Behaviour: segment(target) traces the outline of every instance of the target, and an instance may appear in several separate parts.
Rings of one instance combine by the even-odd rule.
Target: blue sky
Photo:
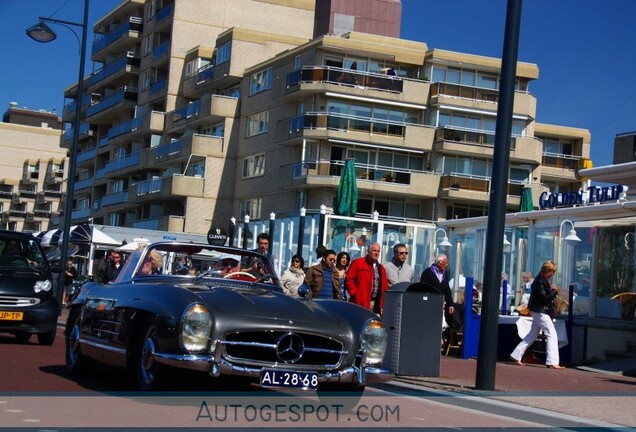
[[[633,26],[636,21],[636,0],[526,0],[523,4],[518,60],[538,64],[540,78],[531,84],[530,90],[537,98],[537,121],[541,122],[589,129],[592,134],[592,157],[595,166],[611,164],[614,134],[636,130],[636,55],[634,49],[636,38]],[[83,17],[83,0],[0,0],[0,27],[4,42],[0,46],[0,58],[4,59],[0,72],[0,104],[4,104],[3,113],[11,100],[32,109],[56,110],[61,114],[64,103],[63,90],[77,80],[79,53],[78,42],[70,31],[58,25],[50,25],[58,34],[58,39],[48,44],[38,44],[26,36],[25,29],[36,23],[38,16],[51,16],[68,21],[81,22]],[[502,54],[507,0],[403,0],[402,38],[425,42],[428,47],[500,58]],[[90,0],[91,23],[119,4],[120,0]],[[93,69],[90,61],[86,67],[87,75]],[[89,45],[93,39],[89,32]]]

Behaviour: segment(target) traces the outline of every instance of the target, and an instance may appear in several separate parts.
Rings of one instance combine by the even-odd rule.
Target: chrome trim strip
[[[102,343],[97,342],[83,338],[80,337],[78,341],[81,345],[82,344],[96,348],[98,348],[106,350],[111,352],[115,352],[121,354],[125,354],[125,349],[117,347],[110,346]]]

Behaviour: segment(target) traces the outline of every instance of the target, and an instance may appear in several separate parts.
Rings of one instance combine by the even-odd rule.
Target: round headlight
[[[368,322],[363,330],[361,338],[361,348],[366,351],[367,357],[367,362],[373,364],[381,363],[386,349],[387,341],[387,334],[384,326],[381,321],[373,320]]]
[[[52,284],[50,280],[46,280],[42,281],[36,281],[33,287],[35,293],[44,292],[42,291],[47,292],[51,290],[52,286]]]
[[[199,352],[206,349],[212,326],[212,321],[208,309],[204,306],[200,304],[194,304],[187,308],[182,317],[181,335],[180,338],[181,345],[184,350],[194,352]]]

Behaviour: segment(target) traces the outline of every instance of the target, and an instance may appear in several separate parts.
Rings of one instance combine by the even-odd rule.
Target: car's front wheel
[[[69,372],[77,374],[86,370],[91,362],[91,361],[82,354],[80,344],[80,315],[78,311],[72,311],[67,321],[65,336],[65,356],[66,368]]]
[[[163,387],[167,378],[166,366],[159,364],[155,359],[154,355],[158,346],[158,329],[153,318],[149,316],[142,325],[141,337],[136,343],[134,355],[133,366],[139,389],[142,391],[152,391],[157,390]]]
[[[37,335],[39,345],[50,346],[54,343],[56,337],[56,333],[57,329],[55,326],[50,332],[46,333],[41,333]]]

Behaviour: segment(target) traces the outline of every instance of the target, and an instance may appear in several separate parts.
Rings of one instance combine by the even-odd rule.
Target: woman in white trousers
[[[535,278],[532,284],[530,298],[528,303],[528,307],[532,319],[532,323],[530,331],[521,341],[510,355],[510,360],[518,365],[523,365],[522,360],[524,354],[527,349],[537,338],[541,330],[546,335],[546,367],[556,369],[564,369],[559,363],[558,336],[552,318],[553,303],[558,293],[558,289],[552,287],[549,280],[554,274],[557,268],[556,264],[549,260],[543,263],[540,273]]]

